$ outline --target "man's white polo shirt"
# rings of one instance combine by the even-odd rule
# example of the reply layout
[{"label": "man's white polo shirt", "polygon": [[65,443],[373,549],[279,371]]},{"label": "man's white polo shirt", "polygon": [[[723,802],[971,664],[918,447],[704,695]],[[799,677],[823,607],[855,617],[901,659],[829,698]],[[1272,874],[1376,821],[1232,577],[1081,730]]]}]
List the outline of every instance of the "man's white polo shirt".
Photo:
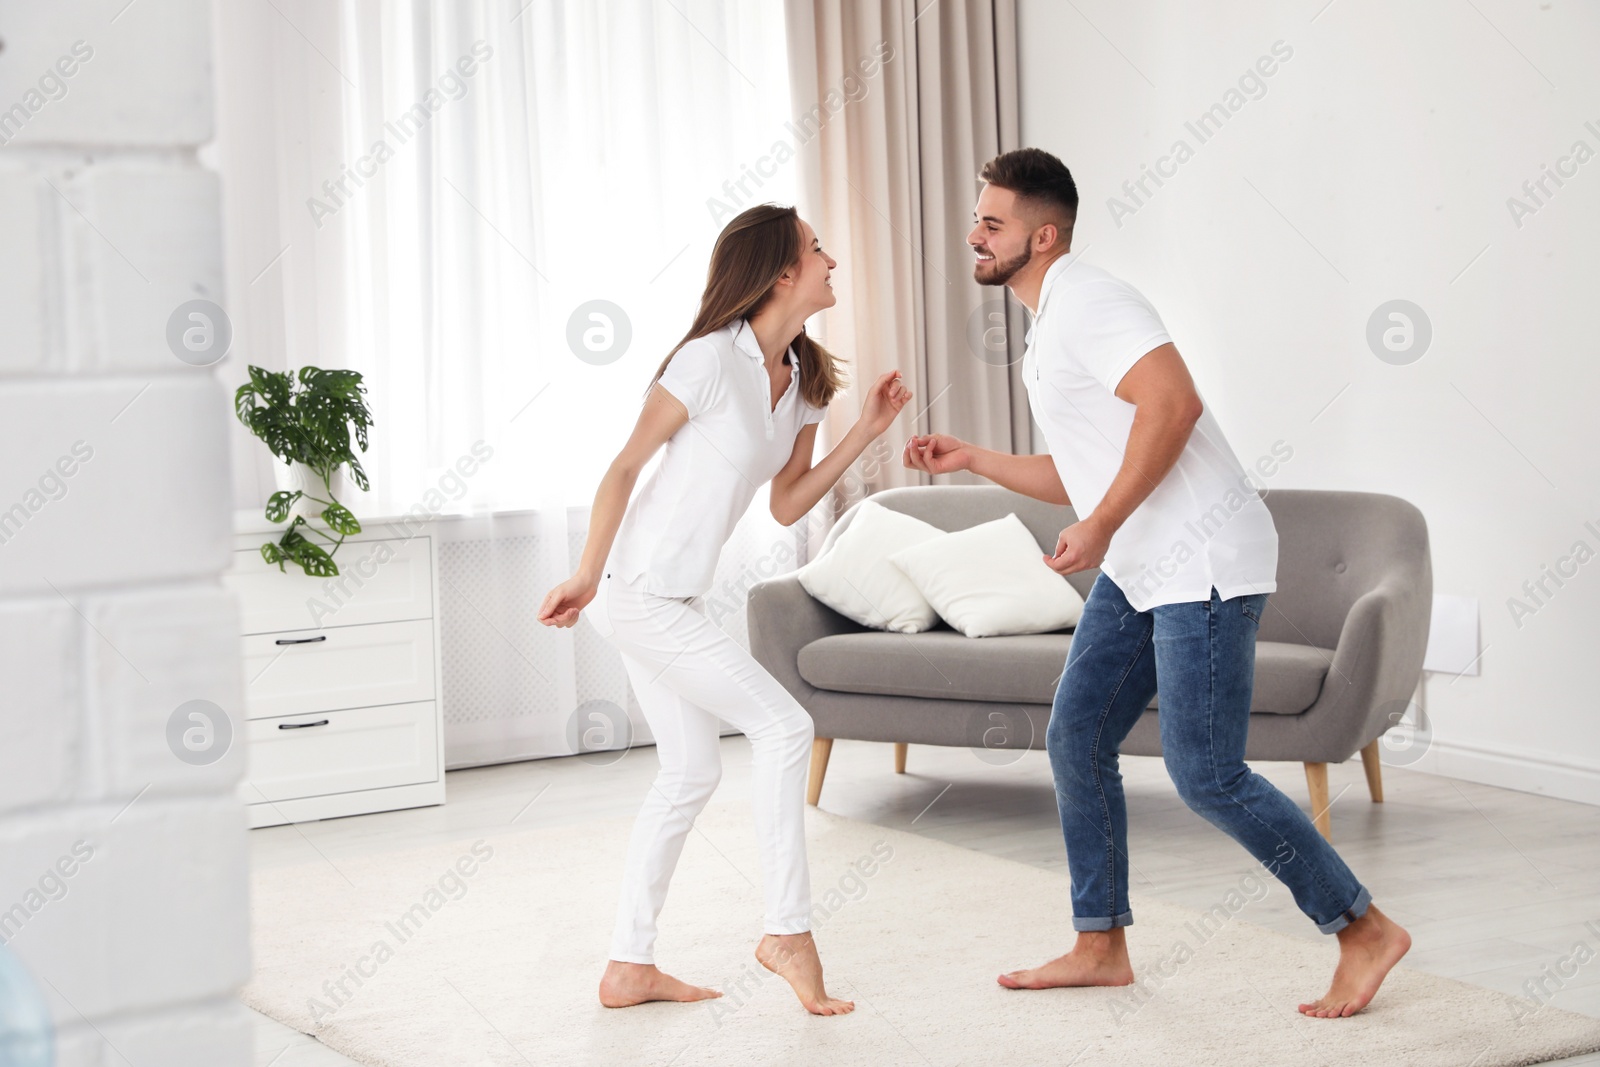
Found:
[{"label": "man's white polo shirt", "polygon": [[[1153,306],[1134,287],[1069,252],[1050,265],[1042,283],[1038,312],[1028,328],[1023,373],[1034,418],[1039,424],[1062,483],[1080,520],[1094,512],[1122,465],[1136,407],[1114,395],[1121,378],[1143,355],[1171,340]],[[1174,467],[1114,534],[1101,568],[1139,612],[1164,604],[1209,600],[1214,585],[1221,599],[1276,590],[1278,538],[1271,516],[1201,397],[1204,409]]]},{"label": "man's white polo shirt", "polygon": [[686,407],[689,419],[666,443],[660,461],[633,498],[620,525],[606,564],[606,572],[628,581],[644,573],[644,591],[670,597],[698,597],[710,589],[720,553],[757,491],[787,464],[802,426],[822,421],[826,409],[812,406],[801,396],[799,359],[792,350],[785,356],[793,365],[790,383],[774,410],[770,404],[771,380],[753,330],[742,318],[726,328],[684,344],[671,358],[658,383]]}]

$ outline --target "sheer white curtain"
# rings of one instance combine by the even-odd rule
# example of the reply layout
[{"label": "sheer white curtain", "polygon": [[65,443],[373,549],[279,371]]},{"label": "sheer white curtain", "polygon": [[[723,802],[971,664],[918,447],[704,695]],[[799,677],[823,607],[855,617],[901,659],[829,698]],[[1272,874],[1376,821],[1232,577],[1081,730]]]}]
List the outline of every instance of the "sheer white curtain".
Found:
[{"label": "sheer white curtain", "polygon": [[[416,507],[464,519],[434,523],[447,550],[458,536],[478,582],[440,583],[444,624],[487,623],[486,642],[502,650],[456,666],[474,672],[471,721],[446,726],[453,763],[563,751],[567,713],[596,691],[625,702],[614,680],[585,687],[582,633],[541,629],[530,620],[542,592],[569,572],[597,481],[626,436],[653,370],[691,322],[715,233],[736,210],[762,200],[794,201],[795,163],[773,161],[790,116],[782,5],[766,0],[502,0],[498,2],[246,0],[218,6],[219,105],[217,159],[226,187],[234,374],[242,382],[246,362],[277,369],[314,365],[362,370],[375,423],[364,463],[373,488],[345,499],[358,516],[400,515]],[[273,486],[264,448],[242,432],[234,447],[240,508],[258,509]],[[742,534],[756,554],[783,542],[760,496]]]}]

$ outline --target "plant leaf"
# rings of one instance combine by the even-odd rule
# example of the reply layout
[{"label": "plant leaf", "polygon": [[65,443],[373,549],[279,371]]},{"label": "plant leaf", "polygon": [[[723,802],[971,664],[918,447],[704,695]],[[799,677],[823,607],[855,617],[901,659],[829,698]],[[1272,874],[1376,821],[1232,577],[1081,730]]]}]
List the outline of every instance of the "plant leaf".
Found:
[{"label": "plant leaf", "polygon": [[339,575],[338,567],[329,555],[320,547],[302,538],[299,544],[292,550],[291,554],[296,562],[300,564],[307,575],[314,577],[330,577]]},{"label": "plant leaf", "polygon": [[292,384],[287,373],[269,371],[260,367],[252,365],[248,368],[251,381],[257,392],[261,394],[270,407],[285,404],[289,401],[292,388]]},{"label": "plant leaf", "polygon": [[290,509],[294,502],[304,494],[299,490],[290,491],[282,490],[273,493],[267,502],[265,516],[274,523],[280,523],[286,520]]},{"label": "plant leaf", "polygon": [[246,425],[250,426],[250,416],[255,407],[256,390],[253,383],[246,383],[241,385],[235,392],[234,405],[237,418]]},{"label": "plant leaf", "polygon": [[329,527],[339,534],[347,536],[361,532],[361,525],[354,515],[343,505],[336,502],[322,511],[322,517]]},{"label": "plant leaf", "polygon": [[352,480],[364,491],[369,490],[369,482],[368,477],[359,460],[352,455],[347,457],[346,464],[350,471]]},{"label": "plant leaf", "polygon": [[283,561],[286,557],[278,545],[274,543],[269,542],[263,544],[260,549],[261,555],[267,564],[278,564],[280,571],[284,571]]}]

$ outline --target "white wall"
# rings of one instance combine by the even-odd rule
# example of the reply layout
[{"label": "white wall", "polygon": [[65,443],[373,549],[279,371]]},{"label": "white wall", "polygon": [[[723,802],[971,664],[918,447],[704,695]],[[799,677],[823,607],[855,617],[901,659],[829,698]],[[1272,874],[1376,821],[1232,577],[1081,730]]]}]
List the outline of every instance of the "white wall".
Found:
[{"label": "white wall", "polygon": [[[1191,4],[1171,0],[1020,0],[1023,142],[1056,152],[1074,172],[1082,198],[1073,248],[1142,289],[1156,304],[1245,465],[1281,438],[1295,449],[1272,486],[1388,492],[1416,503],[1429,521],[1436,593],[1478,598],[1481,614],[1479,675],[1426,674],[1424,703],[1434,736],[1417,768],[1600,804],[1600,691],[1593,673],[1600,626],[1600,487],[1593,412],[1600,390],[1594,323],[1600,264],[1600,78],[1600,9],[1582,1],[1389,4],[1363,0]],[[1369,315],[1396,297],[1421,306],[1433,326],[1431,347],[1406,366],[1380,362],[1365,340]],[[1187,128],[1280,41],[1291,51],[1204,144]],[[1133,201],[1121,189],[1184,139],[1194,152],[1168,179]],[[1582,542],[1585,561],[1564,564],[1570,577],[1534,602],[1522,588]],[[1522,185],[1575,150],[1585,161],[1560,164],[1570,174],[1536,205]],[[1515,620],[1506,602],[1515,596],[1537,610]],[[1133,211],[1116,217],[1107,200],[1116,195]],[[1511,196],[1537,209],[1513,218]]]},{"label": "white wall", "polygon": [[[249,973],[245,822],[234,790],[244,767],[237,608],[216,577],[231,559],[227,438],[230,403],[213,370],[181,361],[166,340],[172,312],[192,298],[222,303],[219,187],[195,153],[211,133],[209,6],[205,0],[0,1],[0,496],[0,940],[34,977],[56,1021],[59,1067],[231,1067],[251,1062],[251,1030],[234,993]],[[192,700],[208,700],[233,717],[235,740],[187,763],[168,742],[172,714]]]}]

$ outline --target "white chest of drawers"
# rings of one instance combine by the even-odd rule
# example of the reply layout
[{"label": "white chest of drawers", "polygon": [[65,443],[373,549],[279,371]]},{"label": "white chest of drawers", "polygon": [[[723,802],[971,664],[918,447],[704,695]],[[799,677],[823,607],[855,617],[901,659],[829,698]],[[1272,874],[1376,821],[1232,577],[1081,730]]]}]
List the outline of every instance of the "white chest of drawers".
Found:
[{"label": "white chest of drawers", "polygon": [[235,514],[235,559],[222,581],[239,596],[246,707],[239,729],[248,748],[248,770],[240,791],[252,828],[445,803],[445,787],[438,620],[437,540],[423,527],[363,520],[363,533],[345,539],[334,558],[342,573],[330,578],[310,578],[295,564],[265,564],[258,549],[284,530],[256,513]]}]

